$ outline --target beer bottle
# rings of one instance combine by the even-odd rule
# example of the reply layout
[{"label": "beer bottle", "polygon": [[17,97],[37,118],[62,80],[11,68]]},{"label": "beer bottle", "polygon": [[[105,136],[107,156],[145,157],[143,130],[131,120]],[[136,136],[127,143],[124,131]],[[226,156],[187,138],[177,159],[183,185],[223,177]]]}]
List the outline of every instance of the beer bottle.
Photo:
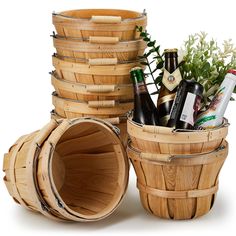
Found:
[{"label": "beer bottle", "polygon": [[194,124],[201,106],[202,94],[204,89],[202,85],[199,83],[193,80],[182,80],[179,85],[176,94],[172,108],[170,114],[170,118],[167,126],[170,127],[178,129],[194,129]]},{"label": "beer bottle", "polygon": [[131,77],[133,83],[134,91],[134,100],[133,121],[136,121],[135,122],[147,125],[155,125],[159,124],[157,122],[158,118],[157,109],[154,104],[148,91],[145,81],[144,74],[142,68],[138,67],[135,67],[130,71]]},{"label": "beer bottle", "polygon": [[165,59],[165,66],[164,73],[161,84],[160,92],[158,97],[157,106],[158,111],[159,115],[159,120],[158,118],[159,125],[166,126],[170,117],[170,113],[177,88],[178,85],[182,79],[178,66],[178,50],[176,49],[166,49],[165,51],[164,49]]},{"label": "beer bottle", "polygon": [[199,115],[195,123],[196,129],[207,129],[214,128],[222,124],[223,120],[223,117],[226,110],[228,104],[230,100],[231,96],[236,84],[236,70],[229,70],[215,95],[208,108],[208,109]]}]

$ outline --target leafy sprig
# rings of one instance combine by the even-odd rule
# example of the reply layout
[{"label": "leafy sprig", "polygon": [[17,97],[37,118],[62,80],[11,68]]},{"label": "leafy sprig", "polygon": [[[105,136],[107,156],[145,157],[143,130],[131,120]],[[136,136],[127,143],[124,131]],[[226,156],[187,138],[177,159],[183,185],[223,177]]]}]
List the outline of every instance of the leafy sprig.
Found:
[{"label": "leafy sprig", "polygon": [[150,95],[158,94],[159,90],[158,86],[160,83],[162,79],[163,73],[164,59],[163,55],[160,51],[160,45],[157,45],[156,40],[152,40],[150,35],[145,29],[144,31],[142,26],[136,26],[137,31],[140,33],[140,37],[145,41],[147,45],[147,49],[143,55],[139,57],[141,61],[141,64],[147,66],[149,70],[149,72],[144,74],[146,75],[144,76],[151,76],[153,83],[149,83],[148,85],[154,84],[157,88],[155,89],[158,90]]},{"label": "leafy sprig", "polygon": [[[184,79],[194,79],[200,83],[204,86],[204,106],[208,105],[224,79],[225,75],[230,68],[236,68],[236,48],[233,44],[231,40],[227,40],[223,43],[222,47],[219,47],[215,39],[207,40],[207,33],[202,32],[195,34],[189,36],[187,41],[184,42],[184,46],[181,50],[184,55],[183,60],[186,62],[180,67],[181,73]],[[233,92],[236,93],[236,87]]]}]

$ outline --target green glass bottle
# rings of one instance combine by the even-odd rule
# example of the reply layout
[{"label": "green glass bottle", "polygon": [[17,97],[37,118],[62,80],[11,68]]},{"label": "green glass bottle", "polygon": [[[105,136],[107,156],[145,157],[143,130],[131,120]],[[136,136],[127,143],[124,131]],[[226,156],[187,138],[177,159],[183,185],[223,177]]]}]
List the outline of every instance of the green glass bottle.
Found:
[{"label": "green glass bottle", "polygon": [[157,109],[154,104],[148,91],[145,81],[144,74],[142,68],[138,67],[135,67],[130,71],[131,77],[133,83],[134,91],[134,104],[133,117],[133,121],[134,121],[141,124],[150,125],[158,125],[158,116]]}]

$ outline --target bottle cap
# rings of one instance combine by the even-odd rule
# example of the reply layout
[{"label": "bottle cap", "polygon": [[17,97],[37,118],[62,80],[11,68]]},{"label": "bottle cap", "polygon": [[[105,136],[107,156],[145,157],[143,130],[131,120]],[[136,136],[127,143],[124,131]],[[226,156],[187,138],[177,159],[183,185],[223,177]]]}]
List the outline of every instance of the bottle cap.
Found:
[{"label": "bottle cap", "polygon": [[164,53],[177,53],[178,51],[178,49],[176,48],[172,48],[174,49],[166,49],[165,48]]},{"label": "bottle cap", "polygon": [[230,74],[236,75],[236,70],[235,69],[231,69],[226,72],[228,73],[232,73]]},{"label": "bottle cap", "polygon": [[142,70],[142,68],[140,67],[135,67],[131,69],[130,72],[137,71],[138,70]]}]

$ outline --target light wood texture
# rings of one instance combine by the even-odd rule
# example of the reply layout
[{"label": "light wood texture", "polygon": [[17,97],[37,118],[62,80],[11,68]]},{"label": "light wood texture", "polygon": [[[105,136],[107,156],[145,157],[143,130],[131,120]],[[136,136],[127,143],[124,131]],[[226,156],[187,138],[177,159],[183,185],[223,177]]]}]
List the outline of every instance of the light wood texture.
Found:
[{"label": "light wood texture", "polygon": [[148,155],[144,155],[138,150],[134,148],[134,144],[130,143],[127,148],[127,153],[133,164],[137,177],[137,186],[140,192],[140,196],[142,204],[146,210],[155,215],[162,218],[180,220],[196,218],[206,214],[212,208],[214,199],[218,189],[218,179],[219,173],[228,154],[228,145],[226,141],[224,141],[221,148],[207,154],[201,154],[173,156],[170,160],[162,159],[160,154],[156,154],[156,160],[152,153],[152,160],[150,160]]},{"label": "light wood texture", "polygon": [[[5,173],[4,181],[9,192],[15,201],[32,210],[40,212],[50,218],[60,220],[83,221],[93,221],[102,219],[112,213],[117,207],[122,199],[127,187],[129,165],[124,148],[112,125],[101,120],[89,118],[85,119],[61,120],[53,120],[41,130],[22,137],[9,149],[9,153],[5,154],[3,169]],[[31,185],[33,181],[33,188]]]},{"label": "light wood texture", "polygon": [[117,58],[94,58],[92,59],[88,59],[88,64],[91,65],[116,65],[118,62]]},{"label": "light wood texture", "polygon": [[55,68],[57,73],[60,78],[69,81],[76,82],[86,84],[106,85],[117,84],[131,84],[130,75],[130,71],[133,67],[140,66],[140,62],[122,64],[101,66],[85,64],[86,63],[80,63],[70,62],[62,60],[57,57],[53,56],[53,65]]},{"label": "light wood texture", "polygon": [[58,75],[56,73],[52,73],[51,78],[51,82],[55,89],[55,90],[60,97],[83,101],[88,101],[111,100],[119,100],[123,101],[128,100],[132,100],[133,98],[133,88],[132,84],[102,85],[90,85],[67,81],[63,79],[60,79]]},{"label": "light wood texture", "polygon": [[92,116],[102,118],[111,118],[124,115],[126,113],[133,108],[133,103],[132,101],[128,101],[124,102],[122,101],[118,102],[112,101],[105,100],[107,101],[95,101],[83,102],[76,100],[62,98],[55,94],[53,94],[52,97],[52,102],[55,107],[55,110],[57,114],[65,118],[72,118],[83,117]]},{"label": "light wood texture", "polygon": [[103,44],[115,44],[119,42],[119,38],[117,37],[111,37],[95,36],[91,36],[89,37],[89,41],[90,43]]},{"label": "light wood texture", "polygon": [[[114,126],[118,128],[120,132],[120,138],[125,148],[127,145],[128,141],[127,124],[127,117],[125,116],[120,116],[122,117],[105,118],[103,120],[110,123]],[[59,122],[66,118],[60,116],[53,110],[51,113],[51,118],[57,120]]]},{"label": "light wood texture", "polygon": [[58,34],[62,36],[69,37],[76,37],[81,38],[86,40],[91,36],[117,37],[121,40],[129,40],[136,39],[140,37],[139,33],[136,32],[136,25],[141,26],[145,29],[147,24],[147,16],[137,12],[124,10],[104,9],[85,9],[83,10],[78,10],[66,11],[58,13],[53,14],[53,23],[55,27]]},{"label": "light wood texture", "polygon": [[[68,39],[54,35],[53,39],[53,43],[58,55],[63,57],[64,60],[68,61],[77,62],[81,62],[81,60],[89,60],[90,62],[95,60],[90,59],[116,58],[117,62],[116,63],[110,60],[107,60],[107,64],[116,64],[120,62],[127,62],[138,60],[138,57],[142,55],[146,47],[146,43],[142,40],[137,40],[124,42],[112,43],[94,43],[99,41],[99,37],[94,38],[90,38],[90,41],[93,40],[92,43],[74,39]],[[111,39],[102,37],[100,41],[108,42]],[[97,64],[106,64],[103,62],[98,60]]]},{"label": "light wood texture", "polygon": [[121,16],[92,16],[91,19],[92,22],[95,23],[110,24],[116,24],[121,23],[122,19]]},{"label": "light wood texture", "polygon": [[129,135],[134,147],[135,147],[143,152],[157,153],[162,154],[186,154],[203,153],[207,153],[212,151],[218,148],[223,141],[227,135],[228,131],[228,125],[217,128],[213,130],[204,131],[184,132],[176,132],[171,128],[156,126],[143,126],[136,124],[129,117],[127,127]]}]

